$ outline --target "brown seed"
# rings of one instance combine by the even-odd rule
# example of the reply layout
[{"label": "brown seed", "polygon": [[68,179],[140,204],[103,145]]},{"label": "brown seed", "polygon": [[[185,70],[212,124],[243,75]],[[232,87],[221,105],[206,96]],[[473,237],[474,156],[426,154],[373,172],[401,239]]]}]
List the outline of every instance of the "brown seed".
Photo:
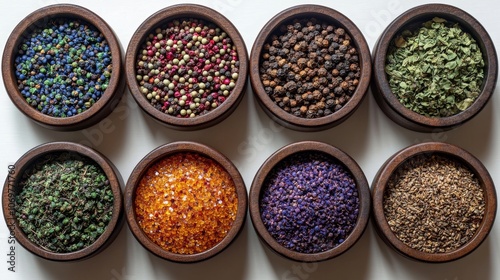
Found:
[{"label": "brown seed", "polygon": [[323,67],[318,70],[318,75],[321,76],[326,76],[328,72],[325,68],[323,68]]},{"label": "brown seed", "polygon": [[429,253],[447,253],[463,245],[472,238],[483,218],[485,207],[484,194],[476,177],[469,169],[458,162],[443,156],[434,154],[415,156],[403,164],[389,180],[383,201],[384,211],[390,228],[401,241],[412,248]]},{"label": "brown seed", "polygon": [[307,112],[308,108],[305,106],[301,106],[300,109],[301,114],[305,114]]},{"label": "brown seed", "polygon": [[290,103],[290,100],[288,96],[285,96],[282,101],[283,101],[284,104],[287,105]]},{"label": "brown seed", "polygon": [[[284,94],[285,92],[284,88],[283,87],[278,85],[278,87],[277,85],[274,89],[274,93],[279,96],[280,95]],[[278,99],[277,101],[279,101]]]},{"label": "brown seed", "polygon": [[343,36],[345,34],[345,30],[342,28],[338,28],[335,30],[335,34],[339,36]]},{"label": "brown seed", "polygon": [[325,109],[326,105],[325,102],[321,102],[323,101],[317,103],[317,107],[320,109]]},{"label": "brown seed", "polygon": [[302,69],[306,67],[307,65],[308,60],[305,58],[300,58],[299,60],[298,58],[297,65],[297,66],[301,68]]},{"label": "brown seed", "polygon": [[320,91],[318,90],[314,90],[316,91],[313,91],[312,95],[315,100],[321,100],[322,96]]}]

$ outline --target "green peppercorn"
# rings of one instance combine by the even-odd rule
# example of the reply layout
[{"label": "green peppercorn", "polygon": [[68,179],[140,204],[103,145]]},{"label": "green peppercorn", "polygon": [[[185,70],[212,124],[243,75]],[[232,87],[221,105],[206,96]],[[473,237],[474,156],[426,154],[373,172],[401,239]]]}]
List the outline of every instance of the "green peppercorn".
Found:
[{"label": "green peppercorn", "polygon": [[[19,184],[21,191],[15,198],[15,215],[19,222],[19,227],[26,235],[28,239],[47,250],[60,253],[66,253],[82,249],[93,243],[104,231],[112,216],[113,196],[107,178],[102,170],[91,160],[76,154],[66,152],[50,154],[39,159],[28,168]],[[83,239],[82,229],[90,229]],[[100,193],[106,193],[107,198],[103,199]],[[95,225],[100,223],[99,230]],[[99,209],[95,206],[99,205]]]}]

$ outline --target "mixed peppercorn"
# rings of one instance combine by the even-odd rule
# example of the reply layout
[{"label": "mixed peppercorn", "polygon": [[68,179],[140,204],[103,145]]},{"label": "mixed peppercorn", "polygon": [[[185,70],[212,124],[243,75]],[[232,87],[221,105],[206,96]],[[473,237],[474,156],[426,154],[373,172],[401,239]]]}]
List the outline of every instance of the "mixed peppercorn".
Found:
[{"label": "mixed peppercorn", "polygon": [[154,108],[169,115],[177,117],[194,117],[205,114],[221,105],[231,93],[236,84],[240,64],[236,48],[228,34],[213,24],[199,19],[188,18],[175,20],[164,27],[159,27],[148,36],[137,57],[136,76],[141,92]]}]

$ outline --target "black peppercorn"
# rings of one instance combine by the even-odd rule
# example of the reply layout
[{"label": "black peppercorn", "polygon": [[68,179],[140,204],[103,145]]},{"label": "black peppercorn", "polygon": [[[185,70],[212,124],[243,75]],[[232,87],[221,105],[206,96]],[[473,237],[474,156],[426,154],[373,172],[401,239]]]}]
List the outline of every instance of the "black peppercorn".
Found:
[{"label": "black peppercorn", "polygon": [[359,81],[360,74],[359,59],[356,49],[351,42],[351,38],[343,28],[337,28],[325,22],[321,22],[314,18],[308,18],[283,24],[264,46],[262,56],[262,61],[260,70],[262,82],[266,92],[276,104],[291,114],[306,118],[315,118],[329,115],[338,110],[346,103],[355,91]]}]

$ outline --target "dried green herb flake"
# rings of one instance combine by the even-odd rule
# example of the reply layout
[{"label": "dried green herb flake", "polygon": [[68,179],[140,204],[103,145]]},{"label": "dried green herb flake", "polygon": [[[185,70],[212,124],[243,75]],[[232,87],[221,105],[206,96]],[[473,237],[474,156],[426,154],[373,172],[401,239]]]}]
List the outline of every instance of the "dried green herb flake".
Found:
[{"label": "dried green herb flake", "polygon": [[421,28],[414,32],[406,30],[396,37],[391,44],[386,59],[386,65],[385,69],[391,89],[398,99],[406,108],[423,115],[433,117],[445,117],[457,114],[471,106],[479,95],[484,78],[484,70],[485,64],[482,53],[475,39],[469,34],[463,31],[458,24],[453,24],[441,18],[436,18],[423,24]]}]

